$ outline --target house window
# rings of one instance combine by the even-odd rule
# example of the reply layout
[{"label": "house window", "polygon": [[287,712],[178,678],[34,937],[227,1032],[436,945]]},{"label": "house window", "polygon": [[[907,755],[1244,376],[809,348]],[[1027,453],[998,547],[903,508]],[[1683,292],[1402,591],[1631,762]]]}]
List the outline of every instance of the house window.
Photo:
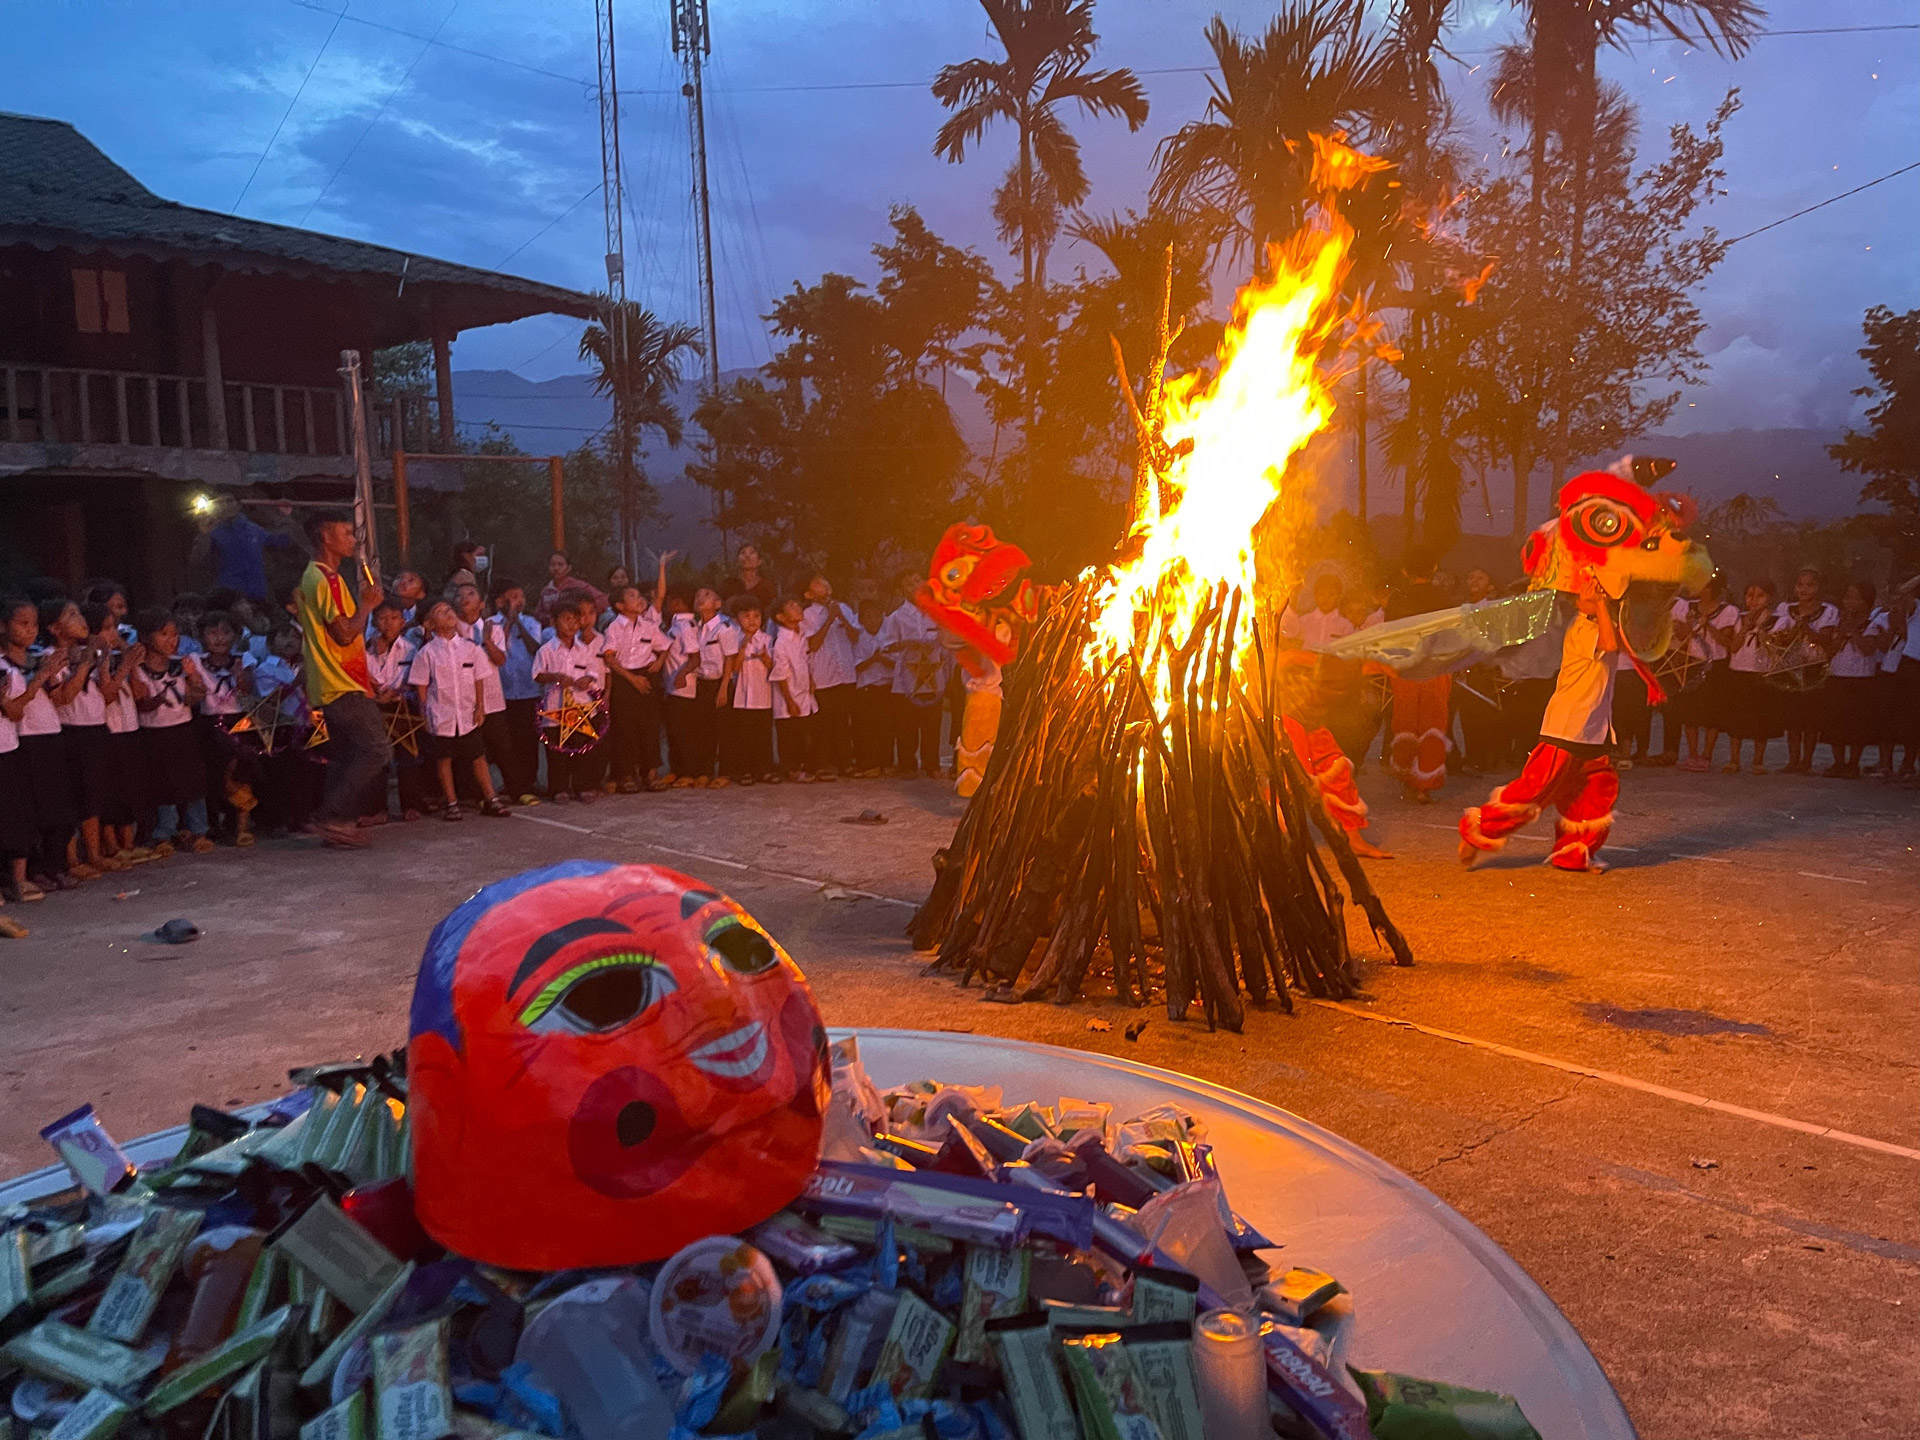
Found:
[{"label": "house window", "polygon": [[126,273],[121,271],[74,268],[72,272],[76,325],[80,333],[95,334],[102,333],[127,334],[130,330],[127,297]]}]

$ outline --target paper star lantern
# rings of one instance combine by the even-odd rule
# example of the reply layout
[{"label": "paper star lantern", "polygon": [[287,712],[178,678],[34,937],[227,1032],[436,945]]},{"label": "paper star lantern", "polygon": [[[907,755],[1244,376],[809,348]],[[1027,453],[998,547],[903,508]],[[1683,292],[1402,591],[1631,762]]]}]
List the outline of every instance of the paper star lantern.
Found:
[{"label": "paper star lantern", "polygon": [[419,755],[418,737],[423,728],[423,719],[405,702],[382,707],[386,721],[386,735],[391,745],[416,760]]},{"label": "paper star lantern", "polygon": [[543,739],[550,749],[562,755],[583,754],[593,749],[601,741],[606,715],[605,702],[583,703],[569,692],[564,694],[559,706],[539,711],[539,720],[546,732]]}]

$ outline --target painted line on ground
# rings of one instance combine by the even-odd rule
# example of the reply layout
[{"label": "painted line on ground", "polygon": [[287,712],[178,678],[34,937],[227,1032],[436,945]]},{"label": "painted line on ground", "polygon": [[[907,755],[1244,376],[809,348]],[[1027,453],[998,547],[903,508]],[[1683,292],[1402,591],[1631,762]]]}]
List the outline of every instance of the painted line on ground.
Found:
[{"label": "painted line on ground", "polygon": [[807,876],[646,840],[633,840],[550,818],[515,812],[514,818],[607,840],[633,844],[669,855],[797,883],[817,891],[831,887],[851,896],[916,910],[918,903],[843,884],[836,881]]},{"label": "painted line on ground", "polygon": [[1670,852],[1672,858],[1727,865],[1735,863],[1729,858],[1683,852]]},{"label": "painted line on ground", "polygon": [[1801,876],[1818,880],[1834,881],[1865,886],[1871,884],[1868,880],[1851,877],[1841,876],[1817,872],[1797,871]]},{"label": "painted line on ground", "polygon": [[1413,1030],[1422,1034],[1684,1104],[1912,1160],[1920,1160],[1920,1150],[1797,1119],[1724,1102],[1620,1074],[1390,1016],[1382,1015],[1335,1001],[1314,998],[1312,1005],[1376,1023]]}]

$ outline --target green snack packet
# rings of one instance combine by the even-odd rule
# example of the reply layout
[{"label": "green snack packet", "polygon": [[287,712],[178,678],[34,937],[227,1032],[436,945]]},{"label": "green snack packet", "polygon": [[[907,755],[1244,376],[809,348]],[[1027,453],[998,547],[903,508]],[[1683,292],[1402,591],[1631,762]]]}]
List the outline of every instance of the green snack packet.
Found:
[{"label": "green snack packet", "polygon": [[75,1407],[53,1427],[47,1440],[108,1440],[119,1431],[132,1413],[132,1407],[103,1388],[89,1391]]},{"label": "green snack packet", "polygon": [[343,1401],[331,1407],[300,1427],[298,1440],[367,1440],[367,1423],[364,1391],[357,1389]]},{"label": "green snack packet", "polygon": [[275,1345],[293,1317],[293,1307],[283,1306],[246,1329],[237,1331],[215,1349],[198,1359],[176,1369],[154,1388],[142,1407],[148,1417],[160,1417],[218,1382],[250,1366],[264,1357]]},{"label": "green snack packet", "polygon": [[98,1388],[124,1393],[131,1391],[160,1364],[162,1357],[138,1351],[50,1318],[8,1341],[0,1350],[0,1360],[83,1391]]},{"label": "green snack packet", "polygon": [[1142,1394],[1150,1412],[1165,1440],[1204,1440],[1204,1423],[1193,1351],[1191,1320],[1135,1326],[1122,1332],[1123,1347],[1142,1383]]},{"label": "green snack packet", "polygon": [[0,1234],[0,1327],[17,1313],[32,1303],[34,1294],[29,1259],[28,1233],[24,1227],[15,1227]]},{"label": "green snack packet", "polygon": [[1367,1406],[1367,1420],[1376,1440],[1542,1440],[1512,1396],[1349,1366],[1348,1370],[1360,1387]]},{"label": "green snack packet", "polygon": [[445,1317],[400,1330],[377,1333],[370,1340],[375,1392],[378,1440],[439,1440],[453,1433],[448,1352],[449,1319]]},{"label": "green snack packet", "polygon": [[1192,1322],[1197,1314],[1198,1278],[1188,1272],[1167,1270],[1141,1265],[1134,1268],[1130,1319],[1138,1325],[1177,1321]]},{"label": "green snack packet", "polygon": [[202,1225],[203,1211],[151,1206],[132,1238],[124,1258],[94,1310],[86,1328],[90,1333],[128,1344],[138,1343],[181,1259],[183,1250]]},{"label": "green snack packet", "polygon": [[963,1363],[976,1363],[985,1356],[985,1325],[988,1320],[1019,1314],[1025,1307],[1028,1291],[1031,1253],[1024,1248],[1002,1250],[971,1244],[966,1249],[962,1306],[954,1358]]},{"label": "green snack packet", "polygon": [[1003,1377],[1021,1440],[1079,1440],[1080,1431],[1060,1375],[1046,1317],[1038,1315],[1022,1315],[986,1322],[985,1329],[989,1345]]},{"label": "green snack packet", "polygon": [[1118,1333],[1076,1335],[1059,1340],[1060,1348],[1088,1440],[1165,1440],[1153,1419],[1142,1379]]},{"label": "green snack packet", "polygon": [[869,1383],[884,1380],[895,1399],[924,1399],[931,1395],[938,1372],[954,1336],[955,1326],[944,1315],[913,1292],[902,1290]]}]

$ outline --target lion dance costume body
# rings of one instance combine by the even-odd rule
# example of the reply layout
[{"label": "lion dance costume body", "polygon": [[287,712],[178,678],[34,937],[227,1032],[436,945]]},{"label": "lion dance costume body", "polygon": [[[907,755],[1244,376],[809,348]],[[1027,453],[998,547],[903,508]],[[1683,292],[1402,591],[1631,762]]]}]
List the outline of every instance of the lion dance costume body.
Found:
[{"label": "lion dance costume body", "polygon": [[928,577],[913,597],[915,605],[941,628],[943,643],[953,650],[963,672],[967,698],[959,731],[954,740],[957,794],[966,799],[978,791],[991,756],[1002,707],[1001,668],[1012,661],[1038,610],[1039,592],[1026,575],[1032,561],[1020,547],[996,538],[989,526],[956,524],[947,530],[932,555]]},{"label": "lion dance costume body", "polygon": [[[1543,719],[1541,735],[1517,778],[1494,789],[1486,804],[1467,808],[1460,822],[1460,857],[1466,865],[1505,846],[1508,838],[1552,805],[1558,812],[1551,866],[1572,871],[1605,869],[1596,859],[1609,834],[1620,781],[1609,752],[1614,676],[1622,652],[1647,681],[1650,705],[1666,698],[1645,666],[1664,651],[1670,638],[1670,604],[1675,591],[1697,595],[1712,572],[1705,550],[1680,534],[1693,519],[1692,501],[1611,472],[1587,472],[1566,483],[1560,494],[1560,514],[1534,531],[1523,548],[1522,559],[1532,590],[1552,589],[1581,602],[1565,631],[1555,692]],[[1673,468],[1671,462],[1636,461],[1632,470],[1650,480]]]}]

